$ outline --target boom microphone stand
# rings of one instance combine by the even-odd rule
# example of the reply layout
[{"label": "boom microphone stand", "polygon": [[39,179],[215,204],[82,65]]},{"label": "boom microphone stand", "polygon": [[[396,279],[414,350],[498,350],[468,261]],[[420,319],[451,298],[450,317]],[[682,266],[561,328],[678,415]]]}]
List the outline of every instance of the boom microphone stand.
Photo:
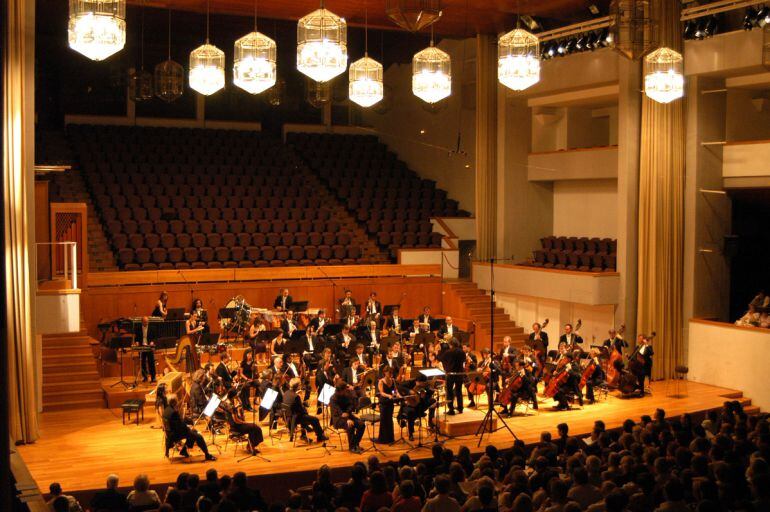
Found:
[{"label": "boom microphone stand", "polygon": [[[516,440],[519,439],[494,407],[493,399],[494,391],[493,371],[490,367],[489,376],[489,380],[487,384],[488,410],[484,418],[478,428],[476,434],[479,438],[477,447],[480,447],[486,432],[492,433],[505,427]],[[495,257],[489,259],[490,265],[490,335],[489,346],[490,354],[494,354],[494,316],[495,300],[494,277],[494,271]],[[502,425],[493,430],[492,427],[495,416]]]}]

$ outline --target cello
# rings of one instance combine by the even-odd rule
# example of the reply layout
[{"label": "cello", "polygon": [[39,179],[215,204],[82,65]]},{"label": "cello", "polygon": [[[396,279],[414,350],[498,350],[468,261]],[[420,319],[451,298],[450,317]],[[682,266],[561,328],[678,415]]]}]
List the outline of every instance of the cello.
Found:
[{"label": "cello", "polygon": [[[535,339],[531,341],[527,340],[527,345],[532,349],[538,364],[537,363],[538,369],[538,377],[541,377],[544,367],[546,357],[545,350],[545,346],[541,339]],[[540,326],[540,332],[542,332],[544,328],[548,326],[549,322],[547,317]]]},{"label": "cello", "polygon": [[[608,386],[613,387],[618,387],[620,378],[620,372],[615,367],[616,361],[621,361],[623,356],[622,351],[618,351],[614,345],[610,346],[611,353],[607,363],[607,367],[605,372]],[[625,324],[622,324],[617,331],[617,337],[622,338],[625,328]]]},{"label": "cello", "polygon": [[511,404],[515,393],[519,391],[522,387],[524,383],[522,373],[516,372],[509,378],[499,396],[499,400],[502,405],[507,406]]},{"label": "cello", "polygon": [[549,398],[553,398],[556,394],[560,386],[566,382],[569,376],[569,372],[566,364],[552,376],[549,382],[544,391],[544,396]]}]

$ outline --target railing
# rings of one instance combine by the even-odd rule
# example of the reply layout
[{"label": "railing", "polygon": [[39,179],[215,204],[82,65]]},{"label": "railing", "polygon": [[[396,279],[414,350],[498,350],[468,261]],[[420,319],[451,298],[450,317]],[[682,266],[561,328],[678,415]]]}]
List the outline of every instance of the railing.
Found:
[{"label": "railing", "polygon": [[54,246],[51,251],[51,275],[53,279],[60,278],[64,273],[65,257],[72,261],[71,254],[66,251],[64,246],[56,243],[74,242],[76,244],[77,256],[74,260],[75,264],[74,269],[75,273],[79,272],[84,285],[88,271],[88,246],[87,207],[85,203],[50,203],[50,224],[51,234],[50,239]]},{"label": "railing", "polygon": [[[52,246],[52,258],[61,258],[61,266],[52,266],[51,275],[40,275],[37,265],[37,256],[33,260],[35,263],[35,273],[37,277],[38,283],[46,281],[62,281],[58,278],[62,278],[66,288],[74,289],[78,289],[78,247],[76,242],[68,241],[62,242],[42,242],[36,243],[36,252],[39,246]],[[67,281],[71,281],[71,285],[66,286]],[[60,268],[61,272],[54,270]]]}]

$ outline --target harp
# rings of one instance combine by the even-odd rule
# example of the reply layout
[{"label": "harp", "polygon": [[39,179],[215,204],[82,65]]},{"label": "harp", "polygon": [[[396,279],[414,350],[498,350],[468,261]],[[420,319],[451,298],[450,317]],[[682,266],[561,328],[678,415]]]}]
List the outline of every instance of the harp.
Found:
[{"label": "harp", "polygon": [[201,366],[193,337],[184,334],[178,341],[175,352],[173,356],[166,356],[166,364],[174,371],[189,373],[193,372]]}]

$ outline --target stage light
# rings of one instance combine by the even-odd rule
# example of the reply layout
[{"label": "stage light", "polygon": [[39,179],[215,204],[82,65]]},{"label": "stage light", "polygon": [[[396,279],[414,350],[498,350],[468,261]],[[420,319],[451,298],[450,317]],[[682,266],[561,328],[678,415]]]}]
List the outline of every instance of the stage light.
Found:
[{"label": "stage light", "polygon": [[645,57],[645,69],[644,86],[645,94],[651,99],[660,103],[668,103],[682,97],[684,93],[683,58],[681,54],[666,47],[661,47]]},{"label": "stage light", "polygon": [[586,38],[584,35],[580,35],[577,39],[576,41],[576,45],[575,47],[578,52],[580,52],[584,51],[588,49],[586,45]]},{"label": "stage light", "polygon": [[597,49],[599,47],[598,43],[599,39],[599,34],[596,32],[590,32],[587,37],[586,41],[586,45],[588,49],[593,50]]},{"label": "stage light", "polygon": [[763,6],[757,13],[755,20],[755,24],[760,27],[764,27],[766,24],[770,23],[770,8]]},{"label": "stage light", "polygon": [[752,30],[755,24],[757,12],[753,7],[749,7],[746,9],[746,13],[743,19],[743,26],[744,30]]},{"label": "stage light", "polygon": [[537,83],[540,79],[539,38],[524,29],[517,28],[500,37],[498,41],[498,79],[500,83],[513,90],[520,91],[528,88]]},{"label": "stage light", "polygon": [[412,89],[415,96],[430,104],[437,103],[451,94],[451,57],[434,45],[432,36],[430,46],[414,55],[412,67]]},{"label": "stage light", "polygon": [[318,82],[326,82],[343,73],[347,67],[348,54],[347,49],[347,25],[345,19],[340,17],[324,8],[323,0],[321,0],[320,8],[300,19],[297,26],[297,67],[300,72]]},{"label": "stage light", "polygon": [[600,47],[611,47],[614,43],[614,35],[610,32],[608,28],[604,28],[600,33],[599,42]]},{"label": "stage light", "polygon": [[69,5],[68,40],[69,46],[74,50],[95,61],[104,60],[124,48],[126,37],[126,0],[70,0]]},{"label": "stage light", "polygon": [[714,36],[717,32],[719,27],[719,23],[716,16],[712,16],[707,19],[704,28],[704,37],[710,37]]},{"label": "stage light", "polygon": [[566,49],[566,54],[571,54],[575,51],[576,45],[576,38],[572,38],[567,41],[565,51]]},{"label": "stage light", "polygon": [[556,51],[557,55],[562,56],[566,54],[566,45],[564,40],[561,40],[557,45]]},{"label": "stage light", "polygon": [[692,36],[696,39],[703,39],[705,36],[704,27],[705,29],[705,24],[703,21],[699,21],[701,22],[698,22],[695,30]]},{"label": "stage light", "polygon": [[546,52],[549,58],[552,58],[557,55],[557,44],[552,42],[548,44],[547,50]]},{"label": "stage light", "polygon": [[689,20],[684,24],[683,35],[683,39],[688,40],[692,38],[695,32],[696,28],[696,24],[693,20]]}]

